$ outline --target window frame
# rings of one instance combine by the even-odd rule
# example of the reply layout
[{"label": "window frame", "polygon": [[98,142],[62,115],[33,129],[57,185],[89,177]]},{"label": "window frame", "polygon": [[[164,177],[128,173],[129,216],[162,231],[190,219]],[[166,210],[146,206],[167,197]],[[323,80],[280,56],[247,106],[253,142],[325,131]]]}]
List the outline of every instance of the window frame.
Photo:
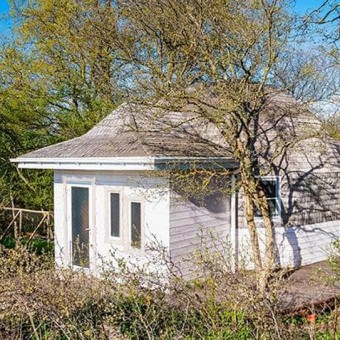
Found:
[{"label": "window frame", "polygon": [[[279,176],[261,176],[257,177],[257,180],[262,181],[270,181],[275,182],[275,198],[270,198],[266,197],[267,201],[273,199],[275,199],[275,214],[271,215],[270,218],[274,221],[278,221],[281,217],[281,206],[280,185],[280,180]],[[256,215],[256,211],[255,213],[255,219],[259,220],[263,220],[263,216],[261,215]],[[257,208],[255,205],[255,210],[257,210]]]},{"label": "window frame", "polygon": [[[105,196],[106,200],[104,209],[106,210],[105,215],[106,215],[105,222],[105,241],[111,244],[115,244],[122,245],[124,242],[125,236],[124,223],[125,225],[124,218],[124,202],[123,191],[119,188],[116,187],[106,188]],[[119,237],[115,236],[112,236],[111,231],[111,194],[119,194],[119,198],[120,210],[119,214],[120,222],[120,230]]]},{"label": "window frame", "polygon": [[[114,240],[122,240],[123,238],[123,204],[122,193],[118,190],[109,190],[108,193],[108,231],[109,239]],[[112,227],[111,200],[111,194],[118,194],[119,196],[119,236],[113,236],[112,233]]]},{"label": "window frame", "polygon": [[[118,246],[118,248],[130,253],[145,253],[145,244],[144,246],[145,238],[145,198],[139,196],[135,196],[125,192],[123,188],[119,187],[115,187],[111,186],[113,187],[106,188],[105,193],[105,240],[104,242],[108,243],[114,246]],[[141,248],[137,248],[132,246],[131,237],[131,202],[141,203]],[[120,236],[116,237],[111,235],[111,193],[115,193],[120,195]]]},{"label": "window frame", "polygon": [[[144,229],[145,231],[144,225],[145,227],[144,218],[144,200],[141,198],[135,197],[129,197],[127,201],[127,212],[128,216],[127,220],[128,224],[128,229],[127,248],[134,252],[144,252],[145,248],[145,242]],[[131,218],[132,212],[132,203],[139,203],[140,205],[140,214],[141,212],[140,221],[141,221],[140,236],[141,240],[140,241],[141,245],[140,248],[135,248],[137,247],[132,246],[132,222]]]}]

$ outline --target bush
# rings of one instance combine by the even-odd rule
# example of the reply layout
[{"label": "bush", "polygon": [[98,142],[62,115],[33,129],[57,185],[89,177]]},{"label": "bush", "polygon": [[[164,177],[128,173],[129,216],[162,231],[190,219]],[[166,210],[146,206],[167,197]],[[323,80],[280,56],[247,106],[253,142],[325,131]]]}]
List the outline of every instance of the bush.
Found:
[{"label": "bush", "polygon": [[332,243],[331,248],[331,252],[329,258],[329,264],[334,273],[335,277],[334,278],[338,283],[340,280],[340,239],[338,239]]},{"label": "bush", "polygon": [[3,338],[66,339],[118,339],[122,338],[137,339],[241,339],[259,338],[268,339],[312,338],[318,336],[324,339],[334,339],[338,331],[338,311],[329,312],[323,319],[320,315],[317,324],[311,325],[302,317],[298,318],[282,316],[279,309],[281,279],[274,280],[268,292],[262,296],[257,292],[251,276],[247,272],[235,274],[213,270],[211,275],[204,280],[198,279],[188,282],[175,275],[171,279],[155,272],[151,273],[145,270],[146,266],[132,266],[122,260],[117,260],[119,265],[111,266],[107,263],[101,279],[94,278],[85,273],[68,270],[55,270],[51,257],[45,254],[39,256],[22,247],[7,249],[0,246],[0,333]]},{"label": "bush", "polygon": [[[40,255],[48,253],[53,253],[54,249],[54,242],[43,239],[33,239],[29,241],[28,239],[24,238],[20,240],[20,244],[26,246],[26,247],[30,252],[34,252],[38,255]],[[10,236],[6,236],[0,242],[5,248],[11,249],[15,248],[18,243],[14,238]]]},{"label": "bush", "polygon": [[3,238],[0,243],[1,244],[6,248],[11,249],[15,248],[16,244],[16,242],[14,238],[9,236],[7,236]]}]

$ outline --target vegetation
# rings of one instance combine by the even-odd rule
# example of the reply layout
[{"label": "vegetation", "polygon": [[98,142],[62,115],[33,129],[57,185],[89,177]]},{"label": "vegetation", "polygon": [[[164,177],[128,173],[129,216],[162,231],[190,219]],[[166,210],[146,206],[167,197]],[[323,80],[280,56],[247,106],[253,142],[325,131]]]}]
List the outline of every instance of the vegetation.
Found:
[{"label": "vegetation", "polygon": [[332,269],[334,273],[334,275],[333,280],[336,282],[340,282],[340,239],[336,239],[338,240],[334,241],[331,247],[331,249],[329,259],[329,264]]},{"label": "vegetation", "polygon": [[[284,0],[217,1],[125,0],[106,1],[88,0],[36,0],[20,1],[12,0],[12,13],[16,20],[16,30],[12,40],[0,49],[0,196],[2,205],[13,205],[50,210],[52,206],[51,172],[29,171],[23,172],[10,163],[9,159],[34,149],[81,135],[121,102],[126,101],[159,106],[166,110],[181,110],[190,104],[202,120],[214,125],[230,148],[232,155],[240,165],[240,174],[234,187],[244,190],[247,224],[249,228],[258,284],[264,296],[275,268],[274,232],[268,204],[259,176],[270,173],[275,164],[286,151],[300,141],[300,137],[282,133],[272,145],[263,145],[263,132],[259,127],[269,105],[268,91],[278,88],[309,102],[332,94],[332,90],[313,93],[321,82],[324,88],[333,83],[330,78],[313,76],[323,71],[315,64],[319,58],[306,59],[304,54],[297,63],[290,57],[293,45],[304,45],[313,39],[322,42],[318,31],[326,27],[330,16],[321,16],[322,20],[304,20],[293,15],[289,2]],[[50,316],[46,323],[32,299],[18,311],[18,318],[10,330],[29,328],[37,336],[46,326],[46,333],[55,331],[68,337],[71,331],[90,329],[97,333],[100,321],[95,321],[88,315],[101,315],[111,295],[94,294],[93,287],[73,290],[76,299],[80,298],[80,312],[76,303],[68,308],[56,307],[57,319]],[[182,332],[190,337],[221,337],[232,331],[220,326],[231,319],[238,320],[244,337],[251,332],[267,334],[260,318],[255,320],[247,314],[247,306],[238,306],[236,316],[234,307],[211,308],[207,300],[197,310],[191,299],[187,309],[179,317],[184,323],[181,330],[177,329],[182,322],[173,322],[171,333]],[[144,320],[144,314],[157,318],[157,325],[167,324],[178,316],[157,290],[151,294],[153,302],[150,306],[146,297],[139,291],[141,302],[136,308],[143,311],[140,322],[154,325],[154,320]],[[55,272],[32,269],[39,282],[48,282],[46,296],[50,301],[57,281],[64,290],[64,282],[73,282],[74,277],[69,273],[61,280]],[[328,42],[317,49],[327,61],[327,69],[332,69],[338,64],[337,47],[338,37],[329,35],[329,30],[323,36]],[[266,232],[265,259],[261,258],[255,218],[256,209],[261,211]],[[23,287],[18,296],[24,300],[29,296],[34,277],[22,275]],[[119,305],[118,311],[113,315],[112,325],[121,324],[126,318],[124,310],[113,295],[113,306]],[[189,326],[202,324],[202,320],[211,320],[210,330],[202,329],[197,334]],[[328,119],[325,127],[338,139],[338,124]],[[131,336],[140,325],[127,322],[123,329]],[[130,294],[133,302],[139,297],[131,293],[121,297],[130,312]],[[332,1],[326,1],[330,5],[332,16],[338,12]],[[313,132],[313,136],[324,136],[323,129]],[[278,121],[289,112],[275,113]],[[78,311],[85,321],[81,327]],[[27,312],[27,305],[37,309]],[[66,294],[57,289],[63,299]],[[303,137],[312,136],[308,130]],[[310,13],[311,19],[319,12]],[[4,255],[4,261],[12,256]],[[122,314],[122,320],[114,318]],[[156,331],[151,327],[149,335]],[[80,283],[75,279],[75,288]],[[213,103],[211,97],[217,98]]]},{"label": "vegetation", "polygon": [[93,25],[98,24],[109,27],[110,16],[101,5],[95,5],[95,1],[30,1],[21,3],[12,1],[12,8],[17,24],[14,38],[0,50],[0,165],[1,169],[0,186],[1,205],[14,205],[25,207],[52,210],[52,179],[51,172],[41,171],[22,171],[10,164],[9,159],[38,148],[81,135],[85,132],[116,106],[120,97],[115,85],[116,81],[114,72],[110,65],[113,57],[110,53],[113,49],[106,46],[93,33]]},{"label": "vegetation", "polygon": [[340,141],[340,116],[339,112],[335,112],[337,113],[326,118],[324,122],[324,123],[326,131],[328,131],[329,135],[333,138],[338,141]]},{"label": "vegetation", "polygon": [[[28,250],[37,254],[38,255],[46,254],[48,253],[52,253],[54,249],[54,242],[53,240],[47,241],[49,240],[39,239],[34,239],[28,242],[28,239],[24,238],[20,240],[20,246],[25,246]],[[0,242],[5,248],[10,249],[14,249],[19,246],[19,242],[14,239],[14,238],[10,236],[5,236]]]},{"label": "vegetation", "polygon": [[52,338],[73,339],[102,339],[106,338],[123,339],[257,339],[335,339],[340,335],[339,312],[338,308],[318,313],[316,322],[307,320],[308,311],[296,316],[281,314],[280,309],[283,282],[278,276],[273,282],[266,296],[259,296],[249,273],[230,274],[214,263],[210,263],[210,268],[214,268],[205,280],[183,281],[173,273],[173,279],[166,279],[158,273],[151,273],[126,261],[119,260],[119,268],[107,263],[100,279],[91,278],[84,273],[69,270],[55,271],[51,257],[44,254],[39,256],[20,247],[11,250],[0,247],[0,338],[21,338],[48,339]]}]

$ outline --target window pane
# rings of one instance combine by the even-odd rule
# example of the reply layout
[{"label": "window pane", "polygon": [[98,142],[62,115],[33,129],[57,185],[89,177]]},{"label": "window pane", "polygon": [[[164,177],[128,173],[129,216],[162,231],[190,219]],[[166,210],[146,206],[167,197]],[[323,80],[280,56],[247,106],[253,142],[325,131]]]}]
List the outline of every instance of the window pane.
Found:
[{"label": "window pane", "polygon": [[277,215],[278,210],[277,203],[277,199],[275,198],[271,198],[267,200],[268,202],[269,212],[270,216],[274,216]]},{"label": "window pane", "polygon": [[[278,199],[277,180],[275,179],[261,179],[260,182],[263,189],[268,202],[269,212],[270,216],[274,216],[278,214]],[[263,216],[262,215],[260,211],[256,206],[255,209],[255,216],[259,217]]]},{"label": "window pane", "polygon": [[137,248],[141,248],[141,203],[135,202],[131,202],[131,243],[132,247]]},{"label": "window pane", "polygon": [[111,211],[110,210],[111,217],[111,236],[115,237],[119,237],[120,235],[120,195],[117,193],[111,193],[110,195],[111,205],[110,203]]},{"label": "window pane", "polygon": [[72,209],[71,213],[72,217],[72,261],[73,265],[81,266],[85,267],[89,267],[89,192],[88,188],[76,187],[72,187],[72,198],[71,196],[72,204]]},{"label": "window pane", "polygon": [[261,180],[261,184],[265,193],[265,196],[268,198],[275,198],[276,196],[276,180]]}]

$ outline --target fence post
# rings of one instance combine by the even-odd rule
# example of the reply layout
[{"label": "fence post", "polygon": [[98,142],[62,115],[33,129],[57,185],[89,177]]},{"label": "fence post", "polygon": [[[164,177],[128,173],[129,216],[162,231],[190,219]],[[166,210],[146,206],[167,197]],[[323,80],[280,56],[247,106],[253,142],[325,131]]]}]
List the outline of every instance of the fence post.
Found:
[{"label": "fence post", "polygon": [[23,213],[22,209],[20,209],[19,220],[19,225],[18,236],[21,240],[22,234],[22,225],[23,217]]},{"label": "fence post", "polygon": [[50,212],[48,212],[47,219],[46,228],[47,226],[46,230],[47,236],[47,241],[50,242],[52,234],[51,227],[51,216]]},{"label": "fence post", "polygon": [[17,240],[18,238],[18,229],[16,217],[15,216],[13,221],[14,229],[14,239]]}]

